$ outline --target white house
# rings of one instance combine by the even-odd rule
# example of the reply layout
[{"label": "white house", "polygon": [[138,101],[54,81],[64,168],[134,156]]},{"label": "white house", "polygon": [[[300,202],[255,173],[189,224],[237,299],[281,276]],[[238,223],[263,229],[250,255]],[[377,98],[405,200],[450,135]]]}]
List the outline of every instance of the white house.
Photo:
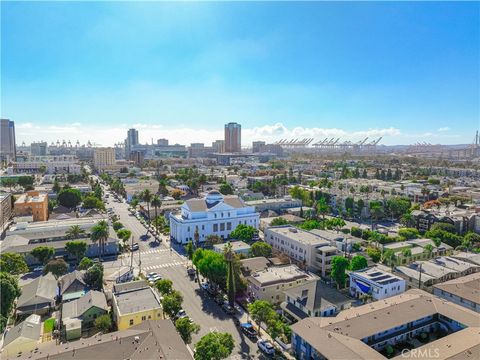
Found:
[{"label": "white house", "polygon": [[379,300],[389,298],[389,297],[401,294],[406,291],[406,281],[399,277],[388,272],[384,271],[377,267],[374,267],[349,273],[350,281],[350,294],[354,297],[359,298],[363,295],[370,295],[375,300]]},{"label": "white house", "polygon": [[250,225],[258,229],[259,223],[259,215],[253,206],[248,206],[237,196],[224,196],[217,191],[210,191],[205,198],[188,200],[181,206],[180,213],[170,214],[170,235],[173,240],[179,243],[185,244],[190,241],[194,241],[195,230],[198,229],[199,237],[199,241],[203,242],[208,235],[215,234],[225,239],[229,237],[230,233],[240,224]]}]

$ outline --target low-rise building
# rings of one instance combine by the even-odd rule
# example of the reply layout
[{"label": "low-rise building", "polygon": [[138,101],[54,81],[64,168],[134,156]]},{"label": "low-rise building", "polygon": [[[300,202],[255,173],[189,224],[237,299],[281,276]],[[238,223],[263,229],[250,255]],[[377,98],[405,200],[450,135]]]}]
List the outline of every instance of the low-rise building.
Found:
[{"label": "low-rise building", "polygon": [[352,272],[349,273],[350,283],[350,294],[357,299],[366,296],[370,296],[375,300],[380,300],[404,293],[406,289],[406,281],[402,278],[385,271],[384,271],[378,267],[374,267],[366,269]]},{"label": "low-rise building", "polygon": [[13,163],[13,173],[39,173],[44,172],[50,174],[80,174],[81,170],[81,166],[75,155],[55,155],[53,156],[31,156],[24,161],[18,161]]},{"label": "low-rise building", "polygon": [[44,315],[49,313],[55,306],[55,301],[57,294],[57,281],[52,273],[48,273],[33,280],[21,288],[21,294],[17,300],[16,307],[16,311],[18,315],[33,314]]},{"label": "low-rise building", "polygon": [[159,299],[157,295],[149,285],[143,279],[125,283],[115,284],[113,290],[113,312],[116,323],[119,330],[124,330],[148,320],[155,320],[164,319],[163,310]]},{"label": "low-rise building", "polygon": [[210,191],[206,197],[201,199],[188,199],[181,207],[181,212],[176,214],[170,213],[170,235],[173,241],[183,244],[194,240],[194,234],[198,230],[199,238],[199,242],[204,242],[207,235],[217,235],[226,240],[232,231],[240,224],[248,225],[258,228],[259,224],[259,215],[252,206],[248,206],[237,196],[223,196],[219,191]]},{"label": "low-rise building", "polygon": [[12,208],[13,210],[12,201],[12,195],[9,193],[0,193],[0,235],[2,235],[4,231],[10,222],[10,220],[12,216]]},{"label": "low-rise building", "polygon": [[247,201],[246,205],[254,207],[256,212],[262,212],[271,210],[277,212],[275,213],[280,213],[284,211],[289,208],[292,208],[302,206],[302,200],[292,198],[288,196],[283,198],[275,198],[255,200]]},{"label": "low-rise building", "polygon": [[33,314],[28,317],[25,320],[9,330],[5,333],[3,339],[2,358],[8,357],[12,358],[22,353],[29,353],[37,347],[41,343],[42,324],[40,315]]},{"label": "low-rise building", "polygon": [[285,290],[285,300],[281,305],[285,315],[289,317],[294,321],[298,321],[311,316],[335,316],[339,311],[350,308],[352,300],[337,290],[328,286],[320,280],[306,282],[298,286]]},{"label": "low-rise building", "polygon": [[434,295],[474,311],[480,314],[480,273],[476,273],[465,276],[442,283],[437,284],[433,286],[433,291]]},{"label": "low-rise building", "polygon": [[[335,317],[308,317],[292,325],[292,349],[296,359],[386,359],[385,352],[387,348],[394,351],[390,356],[398,356],[394,359],[414,358],[416,354],[435,354],[426,356],[430,358],[436,357],[444,359],[476,359],[480,354],[478,343],[478,333],[480,329],[480,315],[472,311],[419,290],[410,290],[403,294],[379,301],[342,311]],[[427,335],[427,343],[417,340],[423,332]],[[401,344],[410,343],[409,349]],[[412,352],[412,345],[416,351]]]},{"label": "low-rise building", "polygon": [[33,191],[28,191],[17,198],[14,205],[14,210],[15,216],[32,216],[34,221],[48,221],[48,194],[42,194],[37,191]]},{"label": "low-rise building", "polygon": [[218,244],[213,245],[213,249],[215,252],[223,254],[226,246],[229,244],[231,245],[232,252],[236,254],[241,254],[247,256],[248,256],[250,251],[251,247],[250,245],[242,241],[235,241],[231,242]]},{"label": "low-rise building", "polygon": [[74,271],[66,274],[59,278],[58,285],[59,283],[59,294],[63,302],[74,300],[84,296],[88,289],[84,278],[85,271],[74,270]]},{"label": "low-rise building", "polygon": [[247,291],[250,298],[256,300],[264,300],[273,303],[279,303],[284,300],[284,296],[283,291],[295,286],[302,284],[309,281],[315,281],[319,277],[301,270],[295,265],[286,265],[288,266],[271,267],[254,273],[250,276],[246,278],[247,282]]},{"label": "low-rise building", "polygon": [[293,262],[306,267],[309,271],[316,271],[320,272],[322,276],[327,276],[331,270],[331,262],[333,257],[337,255],[337,248],[331,245],[331,239],[336,238],[335,234],[326,232],[325,234],[302,230],[289,225],[266,228],[265,233],[265,241],[269,244],[276,250],[288,255]]},{"label": "low-rise building", "polygon": [[[109,309],[104,293],[102,292],[92,290],[88,292],[83,296],[75,300],[63,304],[62,307],[61,315],[63,327],[67,340],[72,340],[81,336],[81,332],[90,328],[93,327],[95,319],[107,313]],[[80,333],[77,331],[71,331],[66,324],[71,324],[73,320],[78,320],[80,323]]]}]

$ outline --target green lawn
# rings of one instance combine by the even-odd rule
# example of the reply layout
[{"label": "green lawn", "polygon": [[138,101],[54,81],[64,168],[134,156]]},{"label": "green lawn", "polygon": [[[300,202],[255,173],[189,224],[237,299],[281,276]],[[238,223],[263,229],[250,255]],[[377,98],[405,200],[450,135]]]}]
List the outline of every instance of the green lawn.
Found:
[{"label": "green lawn", "polygon": [[53,331],[55,324],[55,320],[54,318],[50,318],[50,319],[45,320],[44,325],[44,333],[49,333]]}]

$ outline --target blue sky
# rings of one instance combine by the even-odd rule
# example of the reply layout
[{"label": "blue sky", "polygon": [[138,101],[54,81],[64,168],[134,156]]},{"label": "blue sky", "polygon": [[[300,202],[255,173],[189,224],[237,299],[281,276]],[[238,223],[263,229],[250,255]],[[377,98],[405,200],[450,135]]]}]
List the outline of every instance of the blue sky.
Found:
[{"label": "blue sky", "polygon": [[142,142],[167,136],[174,142],[210,141],[221,136],[223,123],[231,121],[240,122],[244,129],[244,143],[256,139],[274,140],[285,137],[311,136],[318,139],[337,136],[347,139],[382,136],[385,144],[412,143],[419,140],[434,143],[469,143],[480,125],[480,4],[472,2],[452,3],[332,3],[316,2],[294,3],[242,3],[14,2],[1,2],[1,115],[16,121],[19,140],[90,139],[105,145],[122,140],[128,127],[138,126]]}]

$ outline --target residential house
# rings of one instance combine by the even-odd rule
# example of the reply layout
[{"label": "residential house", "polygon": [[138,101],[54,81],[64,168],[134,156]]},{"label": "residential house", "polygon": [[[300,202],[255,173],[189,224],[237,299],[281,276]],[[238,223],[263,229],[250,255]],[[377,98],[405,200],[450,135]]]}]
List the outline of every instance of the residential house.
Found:
[{"label": "residential house", "polygon": [[380,300],[401,294],[406,291],[406,281],[402,278],[385,271],[378,267],[373,267],[361,270],[349,272],[350,286],[349,290],[351,295],[352,296],[358,299],[364,296],[370,296],[374,300]]},{"label": "residential house", "polygon": [[48,273],[33,280],[21,288],[21,296],[17,299],[16,310],[18,315],[33,314],[44,315],[49,313],[55,306],[55,302],[57,294],[57,281],[52,273]]},{"label": "residential house", "polygon": [[85,271],[74,270],[74,271],[64,275],[58,280],[59,286],[59,294],[63,302],[77,299],[83,296],[87,291],[87,286],[84,280]]},{"label": "residential house", "polygon": [[39,344],[41,339],[42,327],[41,316],[34,314],[32,314],[23,321],[14,327],[6,331],[3,338],[3,346],[1,354],[1,358],[9,357],[13,358],[20,353],[28,353],[36,348]]}]

